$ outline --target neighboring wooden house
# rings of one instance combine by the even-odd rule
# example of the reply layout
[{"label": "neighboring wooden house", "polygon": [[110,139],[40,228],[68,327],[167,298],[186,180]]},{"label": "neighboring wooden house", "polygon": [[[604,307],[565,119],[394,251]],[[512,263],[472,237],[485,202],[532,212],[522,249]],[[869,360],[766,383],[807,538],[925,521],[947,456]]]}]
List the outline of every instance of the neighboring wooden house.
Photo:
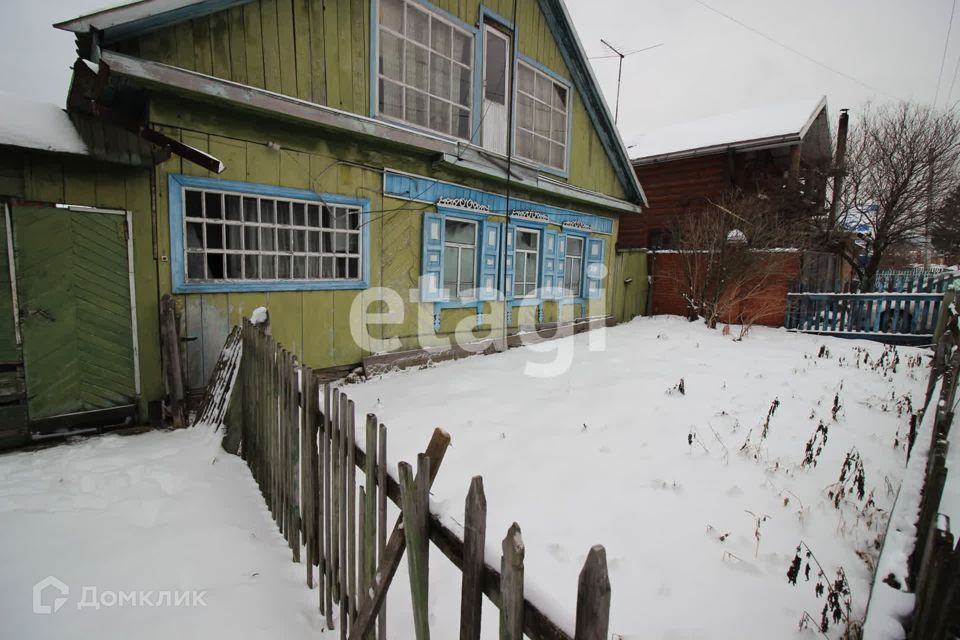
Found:
[{"label": "neighboring wooden house", "polygon": [[[445,344],[452,334],[466,341],[531,326],[611,313],[606,284],[621,219],[638,215],[644,196],[561,0],[436,0],[145,0],[56,25],[76,34],[79,54],[67,104],[75,135],[90,142],[75,148],[35,150],[11,138],[0,147],[1,195],[6,197],[13,282],[21,286],[20,303],[55,286],[73,270],[129,276],[127,290],[107,279],[67,288],[89,292],[90,300],[75,300],[79,313],[96,324],[101,305],[120,315],[125,290],[132,319],[127,327],[68,328],[46,318],[63,336],[23,330],[9,361],[25,380],[27,419],[52,418],[109,406],[133,406],[132,418],[143,420],[164,393],[160,366],[159,298],[172,293],[184,322],[183,349],[189,388],[203,388],[228,330],[260,305],[269,308],[273,335],[308,365],[318,368],[353,366],[372,353]],[[112,335],[106,350],[132,345],[131,368],[106,375],[110,393],[95,404],[41,374],[46,365],[34,345],[75,338],[84,332]],[[47,245],[30,241],[63,226],[69,216],[73,253],[97,262],[37,266],[38,282],[30,283],[31,264],[49,260]],[[117,243],[82,246],[92,228],[108,215],[126,221],[124,263],[104,261]],[[400,294],[387,324],[368,327],[361,313],[382,311],[380,287]],[[133,132],[136,143],[150,142],[157,156],[117,143],[107,129]],[[28,322],[30,305],[13,326],[0,324],[0,338]],[[109,208],[106,213],[56,205]]]},{"label": "neighboring wooden house", "polygon": [[[816,99],[757,107],[747,110],[664,127],[640,136],[630,147],[632,162],[649,202],[643,216],[625,217],[622,221],[617,245],[620,250],[648,250],[652,252],[651,271],[654,279],[649,312],[685,315],[687,305],[676,285],[681,271],[677,256],[671,253],[673,228],[679,218],[687,213],[703,209],[731,189],[781,195],[789,191],[793,199],[783,198],[784,203],[801,202],[811,211],[822,205],[831,156],[831,139],[825,97]],[[777,255],[778,270],[783,270],[782,260],[795,262],[787,271],[800,272],[802,255],[797,252],[792,258]],[[764,316],[762,324],[782,324],[783,312],[778,311]],[[785,281],[770,295],[784,298],[790,283]]]}]

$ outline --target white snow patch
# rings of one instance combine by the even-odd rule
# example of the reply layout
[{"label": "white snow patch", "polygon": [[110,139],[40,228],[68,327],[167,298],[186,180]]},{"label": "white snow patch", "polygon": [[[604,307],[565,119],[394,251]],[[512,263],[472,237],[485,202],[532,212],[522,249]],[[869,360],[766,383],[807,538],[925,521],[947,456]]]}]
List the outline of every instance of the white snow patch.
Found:
[{"label": "white snow patch", "polygon": [[268,322],[269,318],[269,314],[267,308],[261,306],[253,310],[250,317],[250,322],[255,325],[259,325]]},{"label": "white snow patch", "polygon": [[4,114],[0,120],[0,145],[4,145],[55,152],[88,155],[88,149],[65,111],[55,104],[27,100],[17,96],[0,93],[0,113]]}]

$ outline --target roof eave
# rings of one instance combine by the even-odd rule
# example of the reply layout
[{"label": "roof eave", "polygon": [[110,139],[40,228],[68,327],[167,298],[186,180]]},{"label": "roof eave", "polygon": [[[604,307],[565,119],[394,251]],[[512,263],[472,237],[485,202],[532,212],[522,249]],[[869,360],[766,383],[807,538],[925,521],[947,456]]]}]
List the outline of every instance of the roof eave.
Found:
[{"label": "roof eave", "polygon": [[656,163],[724,153],[728,151],[755,151],[799,144],[803,139],[799,133],[791,133],[782,135],[750,140],[665,153],[635,158],[630,161],[634,167],[643,166]]}]

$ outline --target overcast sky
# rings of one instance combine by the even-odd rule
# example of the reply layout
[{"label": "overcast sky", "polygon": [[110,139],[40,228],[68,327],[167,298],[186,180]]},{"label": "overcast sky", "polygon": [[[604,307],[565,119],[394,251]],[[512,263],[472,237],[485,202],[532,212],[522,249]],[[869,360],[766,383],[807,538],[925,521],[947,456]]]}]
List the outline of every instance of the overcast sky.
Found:
[{"label": "overcast sky", "polygon": [[[661,47],[627,57],[624,62],[619,124],[626,139],[656,126],[766,103],[827,94],[833,120],[841,107],[857,108],[866,100],[882,101],[902,99],[933,103],[953,0],[702,0],[710,6],[801,53],[791,52],[693,0],[568,0],[567,4],[588,55],[592,57],[612,55],[600,42],[600,37],[627,51],[662,43]],[[111,4],[108,0],[0,0],[5,31],[0,43],[0,91],[63,104],[75,54],[72,35],[52,29],[51,24]],[[949,96],[960,53],[960,9],[946,57],[938,105],[960,100],[960,78]],[[617,81],[617,58],[599,58],[591,61],[613,111]],[[824,69],[799,54],[813,58],[849,77]]]}]

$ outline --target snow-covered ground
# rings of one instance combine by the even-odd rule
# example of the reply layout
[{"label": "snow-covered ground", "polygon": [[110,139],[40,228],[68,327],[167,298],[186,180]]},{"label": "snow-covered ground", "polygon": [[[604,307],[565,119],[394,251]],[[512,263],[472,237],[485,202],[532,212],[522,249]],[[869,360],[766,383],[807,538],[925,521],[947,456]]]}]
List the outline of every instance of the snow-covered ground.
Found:
[{"label": "snow-covered ground", "polygon": [[[799,541],[806,542],[829,574],[843,566],[851,586],[855,617],[863,612],[871,575],[857,551],[876,557],[873,541],[881,534],[904,469],[907,414],[898,415],[897,400],[909,395],[915,408],[921,400],[928,369],[907,363],[921,351],[901,348],[896,372],[871,367],[883,355],[883,345],[791,334],[756,327],[743,342],[674,318],[640,319],[606,331],[606,351],[590,351],[599,335],[585,334],[547,344],[400,373],[346,388],[361,412],[374,411],[388,427],[391,464],[415,458],[437,425],[452,433],[452,444],[433,489],[432,508],[451,522],[462,521],[463,502],[471,476],[483,475],[488,505],[488,562],[497,563],[501,538],[514,520],[524,529],[527,594],[555,614],[562,625],[572,625],[578,571],[591,544],[606,545],[612,585],[612,632],[615,638],[779,638],[793,635],[804,610],[818,620],[824,599],[814,596],[815,573],[792,587],[785,578]],[[36,452],[0,455],[0,516],[4,543],[0,548],[0,614],[7,636],[21,638],[156,637],[309,638],[323,635],[314,592],[305,588],[303,565],[294,565],[242,460],[220,451],[217,436],[202,428],[187,431],[92,439]],[[455,638],[460,573],[435,549],[431,551],[431,626],[437,639]],[[865,497],[872,494],[879,512],[864,507],[853,486],[838,510],[826,494],[853,446],[863,461]],[[405,566],[397,575],[389,600],[390,637],[399,640],[413,637]],[[33,613],[33,584],[52,575],[70,587],[66,603],[54,614]],[[802,466],[806,443],[822,420],[829,435],[815,466]],[[155,607],[161,594],[201,594],[205,606]],[[484,637],[496,638],[496,610],[485,607]],[[103,607],[81,607],[85,587],[95,587]],[[774,400],[779,402],[761,443],[762,426]],[[57,595],[49,586],[39,604],[53,606]],[[127,597],[150,593],[134,607]]]},{"label": "snow-covered ground", "polygon": [[[922,402],[928,369],[921,350],[900,348],[897,368],[873,367],[885,351],[882,344],[790,334],[782,330],[754,328],[742,342],[678,318],[641,319],[607,331],[605,351],[590,351],[590,333],[534,348],[571,348],[572,366],[558,377],[544,377],[543,362],[568,358],[529,349],[441,364],[426,370],[402,372],[345,389],[361,411],[373,411],[388,427],[391,462],[414,459],[436,425],[452,433],[452,445],[432,491],[432,508],[462,523],[463,502],[472,475],[483,475],[488,505],[488,562],[497,562],[500,540],[514,520],[521,525],[525,542],[527,588],[571,623],[579,571],[591,544],[606,546],[612,585],[611,633],[620,638],[789,638],[806,610],[818,623],[825,598],[815,596],[817,567],[805,581],[806,552],[796,587],[788,583],[787,573],[801,540],[808,545],[832,581],[841,566],[850,582],[854,619],[863,615],[872,574],[858,552],[872,562],[904,471],[908,418],[903,399],[907,395],[915,408]],[[456,629],[458,573],[437,571],[431,578],[431,614],[436,630]],[[850,483],[838,510],[828,494],[851,450],[860,454],[864,478],[864,499]],[[803,465],[807,444],[822,420],[829,434],[815,465]],[[489,607],[484,619],[486,636],[496,637],[496,619]],[[774,400],[779,401],[762,444],[763,424]],[[431,572],[449,563],[435,552]],[[841,405],[833,420],[834,399]]]}]

